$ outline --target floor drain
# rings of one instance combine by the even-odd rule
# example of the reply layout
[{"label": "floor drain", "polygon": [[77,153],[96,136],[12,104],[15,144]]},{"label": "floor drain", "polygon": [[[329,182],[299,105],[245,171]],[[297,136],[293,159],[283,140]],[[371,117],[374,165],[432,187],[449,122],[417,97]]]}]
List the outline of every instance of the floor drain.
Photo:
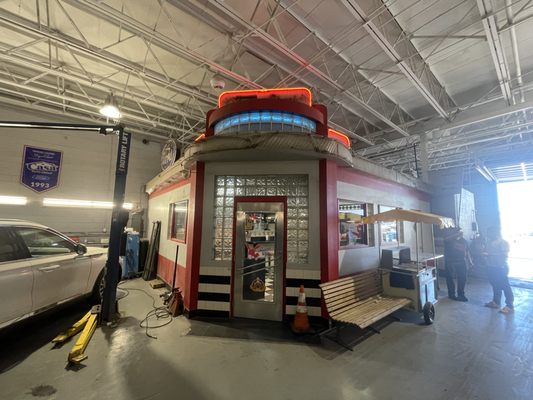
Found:
[{"label": "floor drain", "polygon": [[53,386],[49,385],[38,385],[40,386],[33,387],[31,390],[31,394],[36,397],[45,397],[50,396],[57,392],[56,391],[56,390]]}]

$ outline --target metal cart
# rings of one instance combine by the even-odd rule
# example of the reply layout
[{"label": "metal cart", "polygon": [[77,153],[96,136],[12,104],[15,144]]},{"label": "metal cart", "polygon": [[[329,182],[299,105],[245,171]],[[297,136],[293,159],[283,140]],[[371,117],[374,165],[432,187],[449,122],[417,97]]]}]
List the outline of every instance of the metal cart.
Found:
[{"label": "metal cart", "polygon": [[[438,276],[437,263],[444,256],[434,254],[434,242],[433,225],[437,225],[442,228],[454,227],[454,223],[452,219],[434,214],[411,210],[395,209],[363,218],[363,223],[372,223],[398,221],[407,221],[415,223],[416,243],[416,257],[411,259],[409,247],[401,247],[382,249],[381,254],[380,270],[382,274],[383,294],[394,297],[404,297],[412,300],[411,305],[406,307],[414,311],[423,314],[424,320],[427,324],[433,323],[435,316],[434,304],[438,301]],[[419,254],[418,249],[418,225],[423,223],[431,224],[433,254]]]}]

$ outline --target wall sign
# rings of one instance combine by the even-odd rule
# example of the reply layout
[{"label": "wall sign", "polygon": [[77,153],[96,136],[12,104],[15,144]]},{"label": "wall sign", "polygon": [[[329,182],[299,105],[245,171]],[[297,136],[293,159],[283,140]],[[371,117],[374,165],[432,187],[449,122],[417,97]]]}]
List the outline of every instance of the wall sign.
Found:
[{"label": "wall sign", "polygon": [[161,157],[161,168],[163,171],[173,165],[175,161],[179,158],[179,149],[177,143],[174,139],[169,139],[165,144],[162,150]]},{"label": "wall sign", "polygon": [[21,174],[21,183],[25,186],[37,192],[43,192],[54,188],[58,186],[59,182],[60,169],[62,160],[62,153],[63,152],[27,146],[24,146],[23,160]]}]

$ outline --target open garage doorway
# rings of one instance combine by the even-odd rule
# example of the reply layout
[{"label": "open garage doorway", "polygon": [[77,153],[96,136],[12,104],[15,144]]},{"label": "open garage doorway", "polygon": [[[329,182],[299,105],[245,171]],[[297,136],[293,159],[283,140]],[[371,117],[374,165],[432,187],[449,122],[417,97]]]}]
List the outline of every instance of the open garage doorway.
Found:
[{"label": "open garage doorway", "polygon": [[503,238],[508,241],[510,245],[509,264],[509,277],[533,283],[533,208],[531,202],[533,198],[533,180],[523,180],[521,181],[499,183],[497,187],[499,204],[502,233]]}]

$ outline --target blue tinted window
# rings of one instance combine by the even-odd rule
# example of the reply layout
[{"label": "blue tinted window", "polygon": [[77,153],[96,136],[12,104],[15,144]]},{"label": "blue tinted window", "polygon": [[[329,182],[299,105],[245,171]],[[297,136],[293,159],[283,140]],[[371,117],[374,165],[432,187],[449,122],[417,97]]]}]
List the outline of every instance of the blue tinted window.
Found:
[{"label": "blue tinted window", "polygon": [[261,112],[261,121],[264,122],[270,122],[272,121],[272,117],[270,112]]},{"label": "blue tinted window", "polygon": [[302,126],[302,118],[298,116],[294,116],[293,119],[293,124],[298,126]]},{"label": "blue tinted window", "polygon": [[250,115],[247,113],[240,115],[240,123],[242,124],[246,124],[250,122]]},{"label": "blue tinted window", "polygon": [[231,118],[231,126],[234,126],[239,124],[239,116],[236,116]]},{"label": "blue tinted window", "polygon": [[283,114],[283,123],[286,124],[291,124],[293,123],[293,119],[291,114]]},{"label": "blue tinted window", "polygon": [[260,120],[260,113],[258,112],[254,112],[250,113],[250,118],[251,122],[259,122]]},{"label": "blue tinted window", "polygon": [[273,112],[275,113],[272,113],[272,121],[277,123],[282,121],[282,114],[277,112]]}]

